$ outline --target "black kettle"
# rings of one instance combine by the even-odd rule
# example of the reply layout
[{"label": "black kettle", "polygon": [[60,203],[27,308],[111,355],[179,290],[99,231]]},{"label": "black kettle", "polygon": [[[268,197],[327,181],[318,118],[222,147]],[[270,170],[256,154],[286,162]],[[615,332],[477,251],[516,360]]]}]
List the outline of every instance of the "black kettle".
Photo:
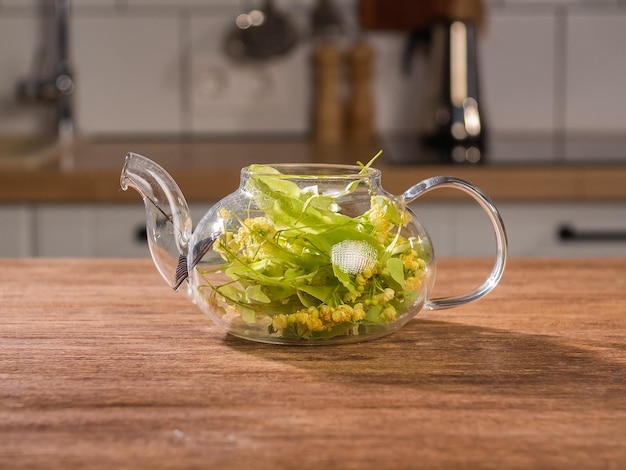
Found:
[{"label": "black kettle", "polygon": [[477,163],[483,161],[486,148],[486,132],[485,119],[479,91],[479,69],[477,49],[477,34],[475,22],[471,19],[459,20],[445,18],[434,20],[427,31],[415,31],[410,35],[405,54],[405,66],[409,67],[414,48],[426,43],[427,71],[425,82],[422,91],[424,95],[420,112],[421,120],[418,126],[418,132],[425,150],[438,154],[438,160],[449,160],[453,162]]}]

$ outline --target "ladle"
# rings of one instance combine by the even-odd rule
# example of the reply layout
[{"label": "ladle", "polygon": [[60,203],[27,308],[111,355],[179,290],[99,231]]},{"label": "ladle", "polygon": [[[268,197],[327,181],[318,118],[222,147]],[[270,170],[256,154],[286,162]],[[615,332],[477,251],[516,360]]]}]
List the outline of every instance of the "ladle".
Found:
[{"label": "ladle", "polygon": [[277,10],[273,0],[264,0],[263,6],[259,9],[252,9],[245,13],[238,15],[235,21],[235,26],[226,39],[226,51],[229,56],[237,60],[267,60],[274,57],[284,55],[291,51],[298,41],[298,34],[295,26],[287,15]]}]

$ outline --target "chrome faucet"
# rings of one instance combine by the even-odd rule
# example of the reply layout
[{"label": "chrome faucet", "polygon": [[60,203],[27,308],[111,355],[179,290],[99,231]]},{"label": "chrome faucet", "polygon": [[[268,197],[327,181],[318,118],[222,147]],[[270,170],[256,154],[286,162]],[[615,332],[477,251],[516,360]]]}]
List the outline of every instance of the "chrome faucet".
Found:
[{"label": "chrome faucet", "polygon": [[[61,142],[69,142],[74,138],[75,126],[73,108],[73,98],[75,86],[70,62],[69,45],[69,32],[70,0],[40,0],[42,19],[42,43],[36,57],[35,66],[31,76],[18,82],[16,94],[19,100],[55,104],[57,112],[56,127],[58,137]],[[49,35],[54,36],[54,41],[50,41]]]}]

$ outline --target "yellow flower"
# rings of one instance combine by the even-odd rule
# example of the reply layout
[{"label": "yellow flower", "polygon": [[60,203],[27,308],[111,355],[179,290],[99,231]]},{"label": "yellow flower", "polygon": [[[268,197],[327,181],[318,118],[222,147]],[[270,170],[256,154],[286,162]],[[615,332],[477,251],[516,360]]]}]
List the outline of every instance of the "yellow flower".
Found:
[{"label": "yellow flower", "polygon": [[402,226],[406,227],[410,221],[411,219],[409,212],[404,209],[401,215],[401,222]]},{"label": "yellow flower", "polygon": [[218,211],[217,213],[219,217],[225,220],[229,220],[231,217],[231,212],[226,209],[227,208],[221,207]]},{"label": "yellow flower", "polygon": [[355,321],[359,321],[364,319],[366,314],[362,303],[358,303],[354,305],[353,311],[353,315],[352,320]]},{"label": "yellow flower", "polygon": [[326,322],[331,322],[332,318],[333,308],[327,305],[322,305],[319,310],[321,319]]},{"label": "yellow flower", "polygon": [[351,319],[353,311],[352,307],[347,305],[343,304],[336,307],[333,311],[331,316],[332,320],[336,323],[340,323],[345,321],[349,321]]},{"label": "yellow flower", "polygon": [[387,321],[391,321],[395,319],[397,314],[395,307],[389,305],[382,310],[382,314],[385,318]]},{"label": "yellow flower", "polygon": [[417,257],[417,253],[412,249],[408,254],[404,254],[400,256],[401,261],[402,260],[404,268],[411,271],[415,271],[419,269],[420,265],[419,266],[419,261]]},{"label": "yellow flower", "polygon": [[310,338],[314,332],[324,331],[328,329],[320,317],[319,310],[315,307],[309,307],[288,315],[284,314],[275,315],[272,319],[272,327],[277,331],[279,331],[292,326],[296,328],[299,335],[305,338]]},{"label": "yellow flower", "polygon": [[216,240],[213,246],[214,250],[219,253],[223,255],[227,254],[229,250],[235,252],[239,250],[239,245],[235,242],[234,238],[233,233],[229,232],[225,232]]},{"label": "yellow flower", "polygon": [[392,300],[395,296],[395,292],[394,290],[390,288],[386,288],[382,293],[376,295],[375,298],[377,304],[384,304]]},{"label": "yellow flower", "polygon": [[310,331],[324,331],[326,328],[322,321],[320,320],[319,316],[314,314],[310,314],[307,319],[306,324]]},{"label": "yellow flower", "polygon": [[271,238],[276,232],[276,230],[272,222],[266,217],[255,217],[253,218],[248,218],[244,220],[235,237],[240,246],[246,246],[252,243],[261,243]]},{"label": "yellow flower", "polygon": [[275,315],[272,319],[272,326],[275,330],[279,331],[287,327],[288,326],[287,317],[287,316],[283,314],[278,314],[280,315]]},{"label": "yellow flower", "polygon": [[411,291],[415,290],[419,290],[421,287],[421,279],[417,278],[419,277],[408,277],[405,281],[405,283],[407,290]]}]

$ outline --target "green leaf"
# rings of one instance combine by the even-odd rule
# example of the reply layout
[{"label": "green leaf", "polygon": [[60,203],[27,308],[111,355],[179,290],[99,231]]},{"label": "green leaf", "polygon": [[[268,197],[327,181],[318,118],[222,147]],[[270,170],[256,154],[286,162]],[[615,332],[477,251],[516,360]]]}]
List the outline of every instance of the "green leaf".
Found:
[{"label": "green leaf", "polygon": [[402,289],[406,289],[406,285],[404,275],[404,268],[402,260],[398,258],[391,258],[387,261],[386,266],[389,271],[391,278],[400,285]]},{"label": "green leaf", "polygon": [[368,309],[365,316],[365,319],[372,322],[379,323],[384,321],[384,320],[380,318],[380,314],[382,311],[382,305],[377,305]]},{"label": "green leaf", "polygon": [[293,280],[303,274],[302,270],[298,268],[289,268],[285,270],[284,275],[285,280]]},{"label": "green leaf", "polygon": [[225,274],[230,278],[241,282],[242,280],[255,282],[263,285],[270,286],[285,287],[287,283],[279,277],[275,277],[266,275],[247,268],[245,265],[234,265],[236,266],[231,266],[225,270]]},{"label": "green leaf", "polygon": [[262,210],[278,225],[288,228],[298,227],[305,231],[314,230],[316,226],[341,223],[350,220],[350,217],[336,213],[328,209],[328,200],[320,200],[322,208],[326,205],[327,209],[320,209],[316,207],[318,196],[300,190],[296,183],[287,180],[272,167],[254,165],[250,167],[254,171],[264,172],[261,174],[251,174],[246,185],[246,189],[252,192],[254,198],[259,204]]},{"label": "green leaf", "polygon": [[247,264],[247,266],[249,269],[260,273],[264,271],[268,266],[269,260],[266,258],[259,260],[259,261]]},{"label": "green leaf", "polygon": [[356,293],[358,292],[351,279],[349,274],[342,271],[337,265],[333,265],[333,272],[336,278],[340,281],[343,286],[347,288],[350,293]]},{"label": "green leaf", "polygon": [[261,303],[269,303],[272,301],[262,290],[262,285],[252,285],[245,288],[246,297],[250,303],[256,302]]},{"label": "green leaf", "polygon": [[326,331],[317,331],[312,333],[311,338],[314,339],[329,339],[338,336],[346,334],[350,330],[356,327],[358,323],[350,322],[343,322]]},{"label": "green leaf", "polygon": [[329,227],[323,234],[326,244],[331,246],[342,241],[349,240],[358,240],[366,242],[377,249],[377,251],[383,251],[375,237],[369,234],[365,231],[359,228],[360,224],[355,223]]},{"label": "green leaf", "polygon": [[313,286],[305,285],[303,286],[299,286],[298,290],[305,292],[310,295],[325,303],[334,292],[338,286],[329,285],[321,286]]},{"label": "green leaf", "polygon": [[296,291],[298,298],[304,307],[309,307],[316,306],[319,302],[313,297],[309,295],[304,291],[300,290]]},{"label": "green leaf", "polygon": [[257,319],[255,310],[251,308],[244,305],[238,305],[237,310],[240,314],[243,320],[248,323],[256,323]]},{"label": "green leaf", "polygon": [[307,201],[310,206],[321,211],[327,211],[332,214],[335,214],[335,211],[331,209],[332,206],[335,202],[335,198],[328,196],[318,195],[311,198]]},{"label": "green leaf", "polygon": [[229,284],[220,286],[216,289],[219,293],[221,295],[228,300],[235,303],[238,303],[242,301],[244,297],[244,292],[240,289],[231,284]]},{"label": "green leaf", "polygon": [[297,184],[284,178],[282,174],[276,169],[269,165],[252,164],[249,168],[251,175],[249,181],[251,187],[256,187],[260,190],[259,186],[264,185],[270,186],[273,190],[272,192],[280,192],[287,196],[290,196],[296,198],[300,195],[300,190]]}]

